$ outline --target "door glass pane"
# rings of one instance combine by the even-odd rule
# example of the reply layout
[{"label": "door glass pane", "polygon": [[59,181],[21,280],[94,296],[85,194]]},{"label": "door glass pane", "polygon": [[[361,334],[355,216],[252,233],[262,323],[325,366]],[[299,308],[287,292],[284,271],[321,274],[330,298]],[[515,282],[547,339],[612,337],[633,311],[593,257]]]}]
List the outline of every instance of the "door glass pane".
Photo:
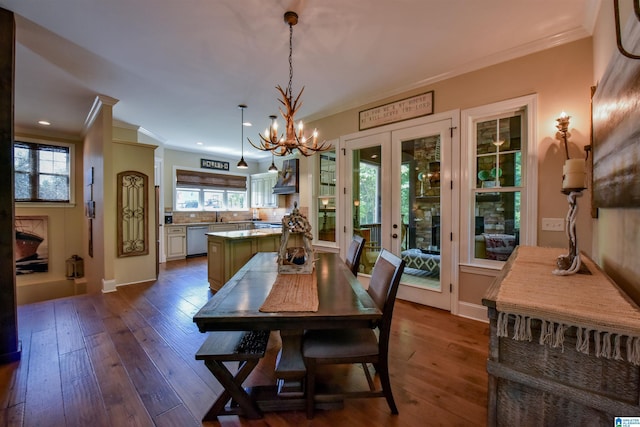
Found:
[{"label": "door glass pane", "polygon": [[474,254],[475,258],[505,261],[514,250],[515,246],[519,244],[520,224],[521,194],[518,190],[514,192],[486,192],[476,194],[475,205],[475,231]]},{"label": "door glass pane", "polygon": [[440,208],[440,151],[441,143],[439,134],[410,140],[402,141],[401,191],[401,254],[406,263],[402,283],[440,288],[440,260],[441,238],[440,227],[441,223]]},{"label": "door glass pane", "polygon": [[336,242],[336,206],[335,202],[336,174],[336,167],[335,150],[319,154],[319,183],[318,200],[317,204],[318,208],[317,216],[318,224],[318,239],[323,241]]},{"label": "door glass pane", "polygon": [[353,151],[352,200],[352,213],[354,234],[361,235],[367,242],[361,258],[360,272],[370,274],[381,248],[381,210],[382,206],[381,187],[381,146],[374,146]]}]

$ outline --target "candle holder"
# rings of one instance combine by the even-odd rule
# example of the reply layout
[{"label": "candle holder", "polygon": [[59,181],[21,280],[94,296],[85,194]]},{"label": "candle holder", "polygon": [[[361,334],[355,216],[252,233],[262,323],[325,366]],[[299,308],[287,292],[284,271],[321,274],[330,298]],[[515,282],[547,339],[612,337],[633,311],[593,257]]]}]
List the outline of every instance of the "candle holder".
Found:
[{"label": "candle holder", "polygon": [[576,224],[578,208],[577,198],[582,196],[582,193],[585,189],[585,181],[586,177],[585,168],[585,160],[579,159],[570,159],[568,151],[568,142],[567,140],[570,135],[568,131],[570,117],[563,112],[558,119],[556,138],[564,143],[566,160],[563,169],[562,193],[567,195],[569,207],[565,223],[565,232],[569,242],[569,253],[557,257],[556,263],[558,268],[551,273],[557,275],[569,275],[579,273],[583,273],[590,274],[588,270],[582,265],[577,243]]},{"label": "candle holder", "polygon": [[577,188],[575,189],[563,189],[563,193],[567,194],[567,198],[569,205],[569,210],[566,217],[565,226],[565,232],[569,242],[569,253],[557,257],[557,269],[551,272],[556,275],[570,275],[580,272],[582,265],[577,243],[576,226],[577,210],[578,212],[577,198],[582,196],[582,192],[585,188]]}]

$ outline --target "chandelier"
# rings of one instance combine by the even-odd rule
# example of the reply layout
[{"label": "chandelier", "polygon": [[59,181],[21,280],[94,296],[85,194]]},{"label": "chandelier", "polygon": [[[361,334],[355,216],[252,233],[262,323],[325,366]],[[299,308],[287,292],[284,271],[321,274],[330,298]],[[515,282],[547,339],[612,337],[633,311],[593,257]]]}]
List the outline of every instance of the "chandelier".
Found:
[{"label": "chandelier", "polygon": [[283,89],[280,85],[275,86],[281,95],[281,99],[277,100],[283,105],[278,109],[285,121],[285,133],[278,136],[278,124],[275,116],[270,116],[271,120],[270,128],[265,131],[265,134],[259,134],[260,140],[258,145],[254,144],[250,139],[248,139],[252,146],[263,151],[271,151],[273,155],[282,156],[294,153],[296,149],[303,155],[307,157],[319,152],[331,149],[331,145],[324,142],[317,144],[318,133],[315,129],[310,137],[304,136],[304,130],[302,121],[300,120],[296,128],[294,116],[302,104],[300,98],[304,90],[304,86],[294,100],[292,89],[293,70],[292,59],[292,49],[293,27],[298,21],[298,16],[295,12],[287,11],[284,15],[284,22],[289,25],[290,38],[289,36],[289,80],[287,88]]}]

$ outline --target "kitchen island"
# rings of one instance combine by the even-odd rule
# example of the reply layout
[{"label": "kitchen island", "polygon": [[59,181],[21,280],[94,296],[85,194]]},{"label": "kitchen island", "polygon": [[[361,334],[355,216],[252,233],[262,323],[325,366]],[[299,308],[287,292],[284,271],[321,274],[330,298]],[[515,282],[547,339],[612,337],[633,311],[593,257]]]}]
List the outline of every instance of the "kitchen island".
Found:
[{"label": "kitchen island", "polygon": [[214,232],[207,233],[208,255],[208,279],[210,287],[213,291],[217,291],[244,265],[258,252],[278,252],[282,232],[281,228],[266,228],[262,229],[241,230]]}]

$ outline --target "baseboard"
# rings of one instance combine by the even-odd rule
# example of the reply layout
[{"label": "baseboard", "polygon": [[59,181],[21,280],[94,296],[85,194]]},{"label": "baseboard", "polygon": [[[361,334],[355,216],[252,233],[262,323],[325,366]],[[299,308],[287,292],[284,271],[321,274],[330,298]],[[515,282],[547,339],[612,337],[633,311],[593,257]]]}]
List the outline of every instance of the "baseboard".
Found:
[{"label": "baseboard", "polygon": [[158,279],[155,277],[149,279],[131,282],[117,284],[116,287],[118,287],[132,285],[143,283],[155,282]]},{"label": "baseboard", "polygon": [[102,292],[104,293],[115,292],[116,290],[116,281],[113,279],[108,280],[102,279]]},{"label": "baseboard", "polygon": [[476,304],[465,302],[458,302],[458,311],[457,315],[463,317],[487,323],[489,322],[487,312],[487,308],[484,306]]}]

